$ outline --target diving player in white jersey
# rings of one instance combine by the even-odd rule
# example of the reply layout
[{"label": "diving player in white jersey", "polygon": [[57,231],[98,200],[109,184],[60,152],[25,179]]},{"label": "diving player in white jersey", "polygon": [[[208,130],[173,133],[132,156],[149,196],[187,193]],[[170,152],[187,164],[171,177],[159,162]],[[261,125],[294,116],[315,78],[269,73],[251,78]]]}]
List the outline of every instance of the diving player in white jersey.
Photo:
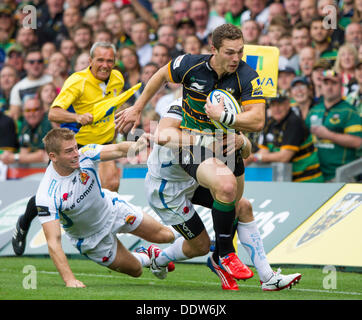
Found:
[{"label": "diving player in white jersey", "polygon": [[[201,144],[208,147],[212,139],[201,137],[191,136],[178,129],[182,119],[181,99],[179,99],[170,104],[168,111],[160,121],[154,137],[160,144],[155,143],[148,160],[148,172],[146,178],[146,195],[151,208],[157,213],[166,225],[170,225],[183,236],[179,238],[170,246],[162,250],[152,244],[148,249],[151,260],[150,270],[157,276],[163,273],[166,265],[171,261],[178,261],[208,254],[210,246],[210,240],[203,223],[194,208],[194,203],[211,209],[213,199],[209,190],[201,186],[177,164],[178,157],[176,156],[179,144]],[[234,225],[240,241],[249,254],[258,273],[262,286],[262,290],[269,291],[277,291],[291,286],[300,280],[302,274],[282,275],[279,270],[275,273],[268,263],[261,238],[254,218],[251,203],[246,199],[241,197],[236,204],[236,214],[237,220]],[[218,255],[216,251],[208,259],[207,264],[210,269],[217,274],[221,281],[223,290],[238,290],[238,285],[234,278],[216,261]],[[235,135],[235,140],[231,141],[233,145],[229,144],[227,149],[231,153],[240,148],[242,149],[242,157],[247,158],[251,151],[251,143],[243,134]]]},{"label": "diving player in white jersey", "polygon": [[79,150],[73,132],[64,128],[51,129],[44,139],[44,145],[51,161],[40,184],[36,196],[36,203],[38,214],[47,242],[50,255],[67,287],[86,287],[81,281],[77,280],[71,270],[61,245],[61,231],[60,224],[62,224],[67,236],[80,253],[94,261],[113,270],[135,277],[142,275],[142,266],[149,266],[150,260],[147,252],[129,252],[116,237],[116,233],[130,233],[149,241],[160,243],[168,243],[175,240],[174,232],[169,228],[162,225],[151,217],[126,201],[117,193],[101,188],[99,177],[96,171],[96,162],[101,161],[112,160],[126,156],[129,151],[134,154],[147,145],[148,136],[144,135],[136,142],[123,142],[118,144],[102,145],[87,145]]}]

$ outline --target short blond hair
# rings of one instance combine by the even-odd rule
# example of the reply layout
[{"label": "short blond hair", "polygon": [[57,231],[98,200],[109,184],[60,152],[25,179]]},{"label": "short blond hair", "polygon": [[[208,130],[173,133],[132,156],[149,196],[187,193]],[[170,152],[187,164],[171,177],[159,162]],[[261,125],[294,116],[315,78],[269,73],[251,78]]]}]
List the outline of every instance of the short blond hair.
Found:
[{"label": "short blond hair", "polygon": [[75,133],[72,131],[66,128],[52,128],[46,135],[43,139],[44,146],[47,153],[53,152],[54,153],[59,154],[61,150],[61,143],[64,141],[69,141],[73,139],[75,139]]}]

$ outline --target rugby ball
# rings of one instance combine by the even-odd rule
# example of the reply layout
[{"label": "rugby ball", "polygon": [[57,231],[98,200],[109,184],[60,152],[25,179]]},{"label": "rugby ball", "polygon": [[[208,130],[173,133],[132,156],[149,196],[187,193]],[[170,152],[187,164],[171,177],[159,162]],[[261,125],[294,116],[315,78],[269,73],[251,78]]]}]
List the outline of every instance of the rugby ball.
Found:
[{"label": "rugby ball", "polygon": [[[222,97],[224,98],[224,110],[231,113],[236,114],[243,112],[243,108],[239,105],[235,98],[228,92],[222,89],[216,89],[212,91],[211,91],[209,95],[209,96],[211,103],[216,104],[220,102]],[[214,124],[216,128],[220,129],[227,133],[228,130],[232,130],[233,129],[220,122],[212,119],[210,119],[213,124]]]}]

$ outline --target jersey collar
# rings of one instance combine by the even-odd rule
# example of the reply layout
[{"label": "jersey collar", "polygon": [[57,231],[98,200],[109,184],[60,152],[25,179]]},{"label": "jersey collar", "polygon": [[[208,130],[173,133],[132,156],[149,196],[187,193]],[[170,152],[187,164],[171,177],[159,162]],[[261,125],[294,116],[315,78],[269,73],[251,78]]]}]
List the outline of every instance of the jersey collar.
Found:
[{"label": "jersey collar", "polygon": [[106,83],[104,84],[107,85],[110,79],[111,75],[111,73],[109,77],[106,81],[104,81],[100,80],[95,77],[91,71],[91,67],[90,65],[87,69],[87,71],[90,76],[94,81],[95,82],[98,84],[102,83]]}]

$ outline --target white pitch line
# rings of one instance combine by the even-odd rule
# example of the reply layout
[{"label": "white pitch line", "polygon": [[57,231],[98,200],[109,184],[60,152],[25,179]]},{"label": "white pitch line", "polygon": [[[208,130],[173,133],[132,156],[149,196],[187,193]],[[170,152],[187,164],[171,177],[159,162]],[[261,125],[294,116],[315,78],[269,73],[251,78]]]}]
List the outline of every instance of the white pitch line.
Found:
[{"label": "white pitch line", "polygon": [[[343,291],[325,290],[311,289],[303,288],[299,288],[293,287],[293,291],[309,292],[320,293],[339,294],[352,295],[358,295],[362,296],[362,292],[347,292]],[[119,276],[111,275],[92,274],[84,273],[74,273],[74,275],[80,276],[84,276],[104,278],[119,278]],[[191,280],[173,280],[173,282],[184,283],[202,284],[213,285],[220,285],[220,283],[210,282],[203,282]],[[255,285],[239,284],[240,287],[260,288],[260,286]],[[140,278],[132,278],[135,280],[140,280],[153,281],[157,279],[153,278],[147,278],[144,277]],[[41,271],[37,271],[40,273],[49,274],[53,274],[58,275],[58,272]],[[287,290],[289,289],[284,289]]]}]

